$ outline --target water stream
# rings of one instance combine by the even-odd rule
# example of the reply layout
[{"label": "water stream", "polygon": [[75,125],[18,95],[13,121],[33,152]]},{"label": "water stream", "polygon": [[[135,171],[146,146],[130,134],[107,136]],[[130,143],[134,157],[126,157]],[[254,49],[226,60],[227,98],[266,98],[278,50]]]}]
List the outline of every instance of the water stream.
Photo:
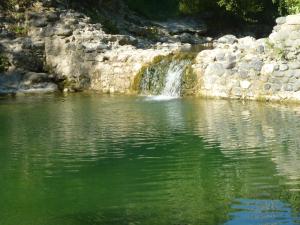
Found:
[{"label": "water stream", "polygon": [[140,87],[140,91],[142,95],[150,96],[150,99],[161,100],[166,100],[173,99],[181,97],[182,91],[182,85],[184,77],[184,72],[185,74],[187,68],[191,63],[191,59],[171,59],[167,57],[159,62],[151,66],[145,70],[141,82]]},{"label": "water stream", "polygon": [[174,61],[170,63],[168,70],[165,76],[165,85],[160,95],[154,97],[155,99],[160,100],[166,100],[170,99],[179,98],[181,95],[182,80],[183,74],[184,73],[187,66],[191,62],[188,60],[182,60],[178,61]]}]

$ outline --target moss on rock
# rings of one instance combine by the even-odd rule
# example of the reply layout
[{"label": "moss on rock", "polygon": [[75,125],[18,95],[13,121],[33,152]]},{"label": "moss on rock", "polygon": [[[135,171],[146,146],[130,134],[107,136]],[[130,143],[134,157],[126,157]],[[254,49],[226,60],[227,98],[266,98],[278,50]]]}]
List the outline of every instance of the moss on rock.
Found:
[{"label": "moss on rock", "polygon": [[166,56],[160,55],[154,58],[152,62],[144,65],[136,75],[132,86],[132,90],[139,93],[150,94],[159,94],[164,87],[165,81],[165,76],[169,68],[170,63],[174,61],[178,61],[186,60],[191,63],[187,63],[186,68],[184,74],[182,78],[182,92],[184,95],[190,93],[195,87],[197,82],[197,78],[191,66],[197,54],[191,51],[192,52],[175,52],[170,54]]}]

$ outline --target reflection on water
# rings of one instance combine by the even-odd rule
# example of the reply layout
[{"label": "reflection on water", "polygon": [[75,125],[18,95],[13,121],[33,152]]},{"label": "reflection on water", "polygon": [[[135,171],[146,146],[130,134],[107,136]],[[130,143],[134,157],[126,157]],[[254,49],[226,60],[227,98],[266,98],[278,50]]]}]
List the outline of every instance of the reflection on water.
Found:
[{"label": "reflection on water", "polygon": [[244,224],[259,225],[263,224],[274,225],[285,225],[283,224],[290,225],[299,224],[300,220],[300,217],[294,216],[292,211],[289,205],[278,200],[258,200],[244,199],[240,199],[231,207],[236,211],[230,214],[232,216],[232,220],[228,221],[225,225],[237,225]]},{"label": "reflection on water", "polygon": [[10,225],[21,224],[42,225],[131,224],[204,224],[208,225],[223,224],[299,224],[300,202],[300,107],[250,102],[244,103],[233,101],[209,101],[198,99],[177,99],[170,101],[152,101],[147,98],[123,97],[108,97],[88,95],[73,95],[65,97],[55,96],[32,97],[0,100],[0,201],[5,202],[0,207],[0,224]]}]

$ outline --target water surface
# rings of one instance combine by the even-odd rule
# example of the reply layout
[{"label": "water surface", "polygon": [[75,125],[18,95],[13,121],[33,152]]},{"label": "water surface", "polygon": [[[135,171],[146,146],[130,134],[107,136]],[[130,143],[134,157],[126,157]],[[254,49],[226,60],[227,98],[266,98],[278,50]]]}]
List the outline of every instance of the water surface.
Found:
[{"label": "water surface", "polygon": [[192,98],[163,101],[156,101],[143,97],[114,97],[81,94],[66,96],[37,96],[12,99],[0,98],[0,225],[136,225],[203,225],[279,225],[283,224],[296,225],[300,224],[300,106],[290,106],[249,102],[207,100]]}]

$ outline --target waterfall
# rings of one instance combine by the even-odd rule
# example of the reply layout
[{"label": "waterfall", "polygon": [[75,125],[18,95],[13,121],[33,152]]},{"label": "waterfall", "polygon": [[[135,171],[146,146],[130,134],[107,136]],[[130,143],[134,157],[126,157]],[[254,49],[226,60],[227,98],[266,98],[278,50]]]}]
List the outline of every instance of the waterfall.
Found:
[{"label": "waterfall", "polygon": [[177,98],[181,97],[183,79],[185,72],[187,68],[191,63],[191,59],[179,59],[169,58],[165,57],[160,61],[150,66],[143,72],[141,81],[139,86],[140,88],[140,93],[149,97],[156,100],[165,100]]},{"label": "waterfall", "polygon": [[162,92],[159,96],[161,97],[170,98],[177,98],[181,96],[181,90],[182,76],[185,71],[186,67],[190,61],[188,60],[183,60],[179,61],[172,61],[169,66],[166,76],[165,81],[165,85]]}]

